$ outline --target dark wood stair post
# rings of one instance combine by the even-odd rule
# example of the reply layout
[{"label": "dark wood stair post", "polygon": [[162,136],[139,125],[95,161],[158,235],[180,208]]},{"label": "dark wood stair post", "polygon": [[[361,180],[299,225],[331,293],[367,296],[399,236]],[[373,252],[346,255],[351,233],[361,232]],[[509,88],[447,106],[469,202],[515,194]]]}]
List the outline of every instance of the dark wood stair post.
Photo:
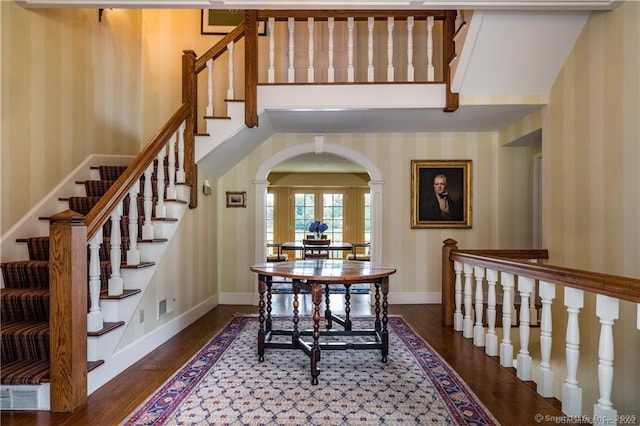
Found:
[{"label": "dark wood stair post", "polygon": [[50,316],[50,402],[51,412],[72,412],[87,402],[87,340],[88,284],[87,245],[87,228],[83,223],[84,215],[68,210],[55,215],[51,218],[50,235],[50,293],[51,297]]},{"label": "dark wood stair post", "polygon": [[442,263],[441,267],[442,273],[442,282],[441,286],[442,298],[442,326],[453,327],[453,315],[455,308],[454,302],[455,278],[454,266],[453,261],[450,260],[451,251],[458,250],[457,241],[452,239],[448,239],[443,242],[442,253]]}]

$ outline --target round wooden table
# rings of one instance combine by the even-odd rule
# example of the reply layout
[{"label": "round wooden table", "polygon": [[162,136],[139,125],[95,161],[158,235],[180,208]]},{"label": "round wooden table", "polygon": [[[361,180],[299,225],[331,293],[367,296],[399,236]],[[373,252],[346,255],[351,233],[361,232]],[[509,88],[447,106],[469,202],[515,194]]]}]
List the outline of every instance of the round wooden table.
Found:
[{"label": "round wooden table", "polygon": [[[365,261],[353,261],[333,259],[313,259],[286,262],[260,263],[249,268],[258,274],[259,288],[259,312],[258,351],[259,360],[264,361],[265,348],[286,349],[301,349],[310,357],[311,383],[317,385],[319,372],[317,364],[320,359],[321,348],[340,349],[381,349],[382,362],[387,362],[388,352],[388,304],[389,276],[396,272],[395,268],[378,265]],[[375,320],[373,329],[361,330],[353,330],[349,314],[349,286],[358,283],[372,283],[375,288]],[[287,278],[291,280],[294,295],[293,302],[293,328],[289,330],[272,330],[271,305],[271,288],[273,277]],[[313,330],[298,330],[298,294],[303,289],[311,293],[314,306],[313,321]],[[332,314],[328,305],[330,286],[340,285],[345,287],[345,299],[346,315],[344,319]],[[336,342],[326,343],[320,342],[320,337],[325,335],[350,336],[375,336],[375,342]],[[326,329],[320,331],[320,307],[323,286],[325,288],[327,307],[325,313]],[[291,336],[291,343],[272,342],[272,336],[283,335]],[[342,330],[333,330],[333,321],[343,326]],[[305,341],[303,336],[312,336],[312,342]]]}]

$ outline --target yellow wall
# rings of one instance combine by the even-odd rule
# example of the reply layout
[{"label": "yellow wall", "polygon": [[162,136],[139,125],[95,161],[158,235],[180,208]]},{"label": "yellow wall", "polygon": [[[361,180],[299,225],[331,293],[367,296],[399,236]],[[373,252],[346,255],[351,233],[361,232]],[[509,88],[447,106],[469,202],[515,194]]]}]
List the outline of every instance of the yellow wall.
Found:
[{"label": "yellow wall", "polygon": [[97,9],[52,10],[42,9],[25,10],[13,2],[1,1],[1,11],[2,74],[1,185],[2,201],[0,235],[4,233],[34,205],[90,154],[132,154],[140,151],[140,110],[139,95],[141,54],[140,50],[141,12],[133,10],[107,11],[102,23],[98,22]]},{"label": "yellow wall", "polygon": [[[640,2],[628,1],[615,11],[594,13],[589,20],[554,84],[549,97],[549,105],[543,117],[543,246],[550,251],[550,263],[594,271],[639,278],[640,274],[640,61]],[[619,414],[638,414],[640,406],[640,370],[637,365],[640,354],[640,332],[635,328],[636,304],[621,303],[620,318],[614,327],[615,349],[613,400]],[[581,353],[580,365],[596,370],[599,330],[592,297],[585,297],[585,307],[581,315],[580,348],[597,348],[590,353]],[[597,399],[596,377],[579,377],[586,386],[584,400],[590,404]],[[554,330],[554,350],[563,351],[564,332]],[[562,306],[563,294],[557,294],[558,305]]]},{"label": "yellow wall", "polygon": [[[325,144],[342,144],[361,153],[379,167],[384,178],[383,201],[383,234],[382,261],[399,269],[392,279],[391,294],[407,293],[433,294],[440,292],[440,254],[442,241],[451,237],[460,242],[460,246],[469,248],[492,247],[496,245],[497,217],[494,213],[497,205],[497,137],[495,133],[347,134],[325,134]],[[219,180],[219,191],[247,191],[248,205],[246,209],[223,209],[220,213],[220,231],[219,236],[221,293],[253,293],[255,289],[255,275],[248,270],[254,259],[254,218],[255,214],[253,180],[259,165],[275,152],[299,143],[307,143],[313,140],[312,134],[277,134],[266,141]],[[410,163],[411,159],[471,159],[473,163],[473,229],[411,229],[410,224]]]}]

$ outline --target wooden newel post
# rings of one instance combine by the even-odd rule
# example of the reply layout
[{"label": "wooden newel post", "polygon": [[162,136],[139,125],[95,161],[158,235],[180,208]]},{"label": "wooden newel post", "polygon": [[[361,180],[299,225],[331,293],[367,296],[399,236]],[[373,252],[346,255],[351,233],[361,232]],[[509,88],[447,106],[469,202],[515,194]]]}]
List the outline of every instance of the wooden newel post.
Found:
[{"label": "wooden newel post", "polygon": [[84,215],[68,210],[52,216],[50,230],[50,328],[50,403],[52,412],[72,412],[87,402],[87,323],[88,301],[87,228],[83,223]]},{"label": "wooden newel post", "polygon": [[197,112],[197,75],[195,69],[196,53],[191,50],[184,50],[182,60],[182,101],[190,104],[190,115],[186,122],[184,133],[184,165],[186,177],[186,183],[191,185],[191,193],[189,205],[190,208],[196,208],[198,203],[197,167],[195,163],[195,135],[197,126],[196,122]]},{"label": "wooden newel post", "polygon": [[449,327],[453,326],[453,315],[455,307],[454,294],[455,281],[454,262],[450,260],[451,251],[458,250],[457,241],[452,239],[448,239],[443,242],[442,253],[442,283],[441,287],[442,295],[442,324]]},{"label": "wooden newel post", "polygon": [[258,37],[257,14],[257,10],[246,10],[244,23],[245,27],[245,117],[245,125],[250,128],[258,126],[257,101],[258,63]]}]

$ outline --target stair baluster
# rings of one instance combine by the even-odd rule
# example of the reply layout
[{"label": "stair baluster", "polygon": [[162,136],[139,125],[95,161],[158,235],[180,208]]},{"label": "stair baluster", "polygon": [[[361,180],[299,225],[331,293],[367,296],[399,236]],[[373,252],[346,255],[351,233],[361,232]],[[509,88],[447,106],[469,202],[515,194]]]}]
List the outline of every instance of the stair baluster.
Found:
[{"label": "stair baluster", "polygon": [[122,242],[121,235],[121,220],[123,207],[122,200],[111,214],[111,227],[110,244],[111,248],[110,252],[111,272],[111,276],[108,282],[108,296],[122,295],[124,288],[123,279],[120,272],[121,258],[121,246]]},{"label": "stair baluster", "polygon": [[142,240],[153,240],[154,234],[153,226],[151,221],[153,204],[152,195],[152,181],[151,183],[153,168],[153,162],[147,168],[144,173],[144,200],[143,204],[144,214],[144,224],[142,230]]},{"label": "stair baluster", "polygon": [[93,332],[98,331],[103,328],[103,315],[99,303],[101,284],[100,275],[101,271],[100,264],[99,252],[103,239],[103,230],[99,229],[89,243],[89,254],[90,258],[89,265],[89,284],[90,307],[87,319],[87,327],[89,332]]},{"label": "stair baluster", "polygon": [[129,209],[128,213],[129,217],[129,238],[130,244],[127,253],[127,265],[131,266],[140,265],[141,261],[140,252],[137,244],[139,232],[138,227],[138,209],[137,202],[139,189],[139,185],[133,185],[129,191]]}]

